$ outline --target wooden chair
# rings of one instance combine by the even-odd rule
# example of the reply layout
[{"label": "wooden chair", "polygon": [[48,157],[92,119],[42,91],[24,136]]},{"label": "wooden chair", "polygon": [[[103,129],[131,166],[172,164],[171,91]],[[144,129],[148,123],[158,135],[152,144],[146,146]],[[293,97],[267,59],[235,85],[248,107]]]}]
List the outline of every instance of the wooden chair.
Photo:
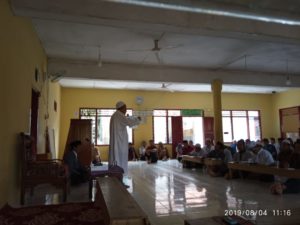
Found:
[{"label": "wooden chair", "polygon": [[36,185],[48,183],[54,185],[63,189],[63,201],[65,202],[67,197],[68,179],[67,168],[62,161],[57,159],[49,160],[37,160],[37,155],[35,149],[34,138],[27,134],[21,133],[21,147],[20,145],[21,153],[21,197],[20,201],[22,206],[24,203],[26,188],[30,188],[30,194],[33,195],[33,190]]}]

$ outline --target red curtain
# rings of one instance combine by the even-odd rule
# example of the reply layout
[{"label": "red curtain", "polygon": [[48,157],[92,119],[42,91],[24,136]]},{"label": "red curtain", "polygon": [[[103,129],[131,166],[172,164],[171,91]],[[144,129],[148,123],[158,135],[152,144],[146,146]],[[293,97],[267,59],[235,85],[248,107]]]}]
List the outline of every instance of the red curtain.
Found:
[{"label": "red curtain", "polygon": [[176,145],[177,147],[178,143],[182,143],[183,139],[183,132],[182,117],[180,116],[176,117],[171,117],[172,127],[172,154],[173,158],[176,158],[177,155],[176,150]]}]

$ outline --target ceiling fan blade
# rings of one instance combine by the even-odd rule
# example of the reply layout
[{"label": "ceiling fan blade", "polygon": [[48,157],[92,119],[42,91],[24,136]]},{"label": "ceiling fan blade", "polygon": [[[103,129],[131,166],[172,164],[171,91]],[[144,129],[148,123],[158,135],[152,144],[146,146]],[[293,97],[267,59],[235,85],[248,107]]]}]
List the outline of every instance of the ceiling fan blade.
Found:
[{"label": "ceiling fan blade", "polygon": [[172,49],[181,47],[185,46],[183,44],[180,44],[176,45],[172,45],[164,47],[161,48],[165,50],[166,49]]},{"label": "ceiling fan blade", "polygon": [[141,64],[145,64],[144,63],[146,60],[149,54],[150,53],[147,53],[141,62]]},{"label": "ceiling fan blade", "polygon": [[156,40],[161,41],[165,34],[165,32],[163,32],[159,38]]},{"label": "ceiling fan blade", "polygon": [[161,59],[158,51],[154,52],[155,54],[155,56],[159,65],[161,65]]},{"label": "ceiling fan blade", "polygon": [[169,88],[169,86],[173,85],[171,83],[167,84],[166,83],[162,83],[161,89],[164,89],[165,90],[173,93],[174,91],[174,90]]},{"label": "ceiling fan blade", "polygon": [[150,51],[153,49],[135,49],[131,50],[126,50],[126,52],[143,52]]}]

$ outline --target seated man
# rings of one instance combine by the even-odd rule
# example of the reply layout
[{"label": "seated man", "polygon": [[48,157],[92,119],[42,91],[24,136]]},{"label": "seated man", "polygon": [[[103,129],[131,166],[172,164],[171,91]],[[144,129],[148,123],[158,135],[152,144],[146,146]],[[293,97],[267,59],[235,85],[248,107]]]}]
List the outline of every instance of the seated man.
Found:
[{"label": "seated man", "polygon": [[192,152],[193,151],[193,147],[192,147],[189,145],[187,140],[183,140],[183,144],[182,153],[184,155],[189,155],[191,151]]},{"label": "seated man", "polygon": [[215,146],[215,150],[213,150],[209,153],[207,157],[210,158],[212,158],[221,159],[223,163],[221,164],[223,165],[215,166],[209,166],[208,169],[208,173],[212,176],[224,176],[228,174],[228,169],[227,164],[232,161],[232,158],[231,151],[226,148],[223,143],[218,141]]},{"label": "seated man", "polygon": [[251,160],[253,157],[253,153],[250,151],[246,151],[246,148],[245,141],[242,139],[237,142],[237,151],[233,156],[233,161],[238,162]]},{"label": "seated man", "polygon": [[183,147],[182,143],[178,143],[176,147],[176,151],[177,155],[176,156],[178,161],[181,162],[183,153]]},{"label": "seated man", "polygon": [[149,140],[149,146],[147,146],[145,154],[145,157],[149,164],[150,163],[156,163],[158,159],[157,147],[155,145],[153,140]]},{"label": "seated man", "polygon": [[[255,147],[253,148],[253,152],[255,155],[253,159],[253,162],[261,165],[268,165],[268,166],[276,164],[275,163],[275,162],[272,155],[268,150],[264,149],[261,142],[257,141]],[[273,175],[263,174],[259,176],[261,181],[269,182],[274,181],[274,177]]]},{"label": "seated man", "polygon": [[64,162],[68,165],[68,169],[70,174],[71,185],[74,185],[82,183],[87,181],[88,179],[88,170],[83,166],[82,166],[77,157],[78,150],[81,145],[81,141],[79,140],[78,140],[70,143],[70,149],[64,158]]},{"label": "seated man", "polygon": [[[252,152],[246,150],[246,145],[244,140],[242,139],[240,139],[237,143],[237,151],[233,156],[233,161],[236,162],[247,162],[252,161],[252,160],[254,156]],[[249,173],[245,171],[239,171],[233,170],[232,173],[233,178],[243,177],[247,177]]]},{"label": "seated man", "polygon": [[[271,187],[271,193],[274,194],[296,193],[300,193],[300,179],[288,178],[285,179],[280,181],[280,180],[274,183]],[[295,143],[295,148],[293,153],[291,154],[290,161],[285,163],[281,162],[280,165],[283,166],[292,168],[296,169],[300,169],[300,140]]]},{"label": "seated man", "polygon": [[137,155],[136,154],[135,149],[132,143],[129,143],[128,154],[128,161],[135,161],[137,159]]},{"label": "seated man", "polygon": [[291,158],[291,156],[293,153],[293,151],[289,140],[286,139],[282,141],[280,151],[278,155],[278,159],[279,163],[280,164],[284,162],[289,162]]},{"label": "seated man", "polygon": [[147,160],[145,159],[146,145],[147,145],[146,141],[142,141],[141,144],[141,145],[139,149],[139,156],[140,160]]},{"label": "seated man", "polygon": [[264,138],[263,141],[263,148],[267,150],[271,153],[274,160],[278,159],[277,158],[277,151],[274,145],[270,144],[268,139],[266,138]]},{"label": "seated man", "polygon": [[212,142],[211,139],[206,139],[205,142],[205,144],[203,148],[205,152],[207,152],[208,155],[213,149],[214,151],[214,147]]},{"label": "seated man", "polygon": [[166,161],[169,157],[168,153],[168,149],[165,147],[164,146],[162,142],[159,142],[158,145],[158,159],[161,160]]},{"label": "seated man", "polygon": [[188,143],[189,146],[191,150],[192,152],[195,148],[194,144],[192,140],[189,140]]},{"label": "seated man", "polygon": [[272,155],[268,150],[264,149],[262,143],[258,141],[257,140],[255,147],[253,148],[253,152],[255,156],[254,155],[253,162],[254,162],[258,164],[265,165],[270,165],[275,164],[275,162]]},{"label": "seated man", "polygon": [[200,144],[196,144],[195,147],[194,151],[191,152],[190,155],[193,156],[206,157],[207,155],[207,153],[202,149]]}]

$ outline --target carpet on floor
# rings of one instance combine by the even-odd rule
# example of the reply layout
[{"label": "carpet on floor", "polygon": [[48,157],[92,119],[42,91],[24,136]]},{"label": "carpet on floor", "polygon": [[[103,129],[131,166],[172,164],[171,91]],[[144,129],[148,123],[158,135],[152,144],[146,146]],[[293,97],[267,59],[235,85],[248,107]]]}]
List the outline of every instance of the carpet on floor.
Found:
[{"label": "carpet on floor", "polygon": [[18,208],[14,208],[6,204],[0,211],[0,225],[65,225],[100,225],[104,224],[103,217],[103,210],[92,202],[87,202],[83,203],[69,203],[54,205],[45,205],[31,206]]}]

